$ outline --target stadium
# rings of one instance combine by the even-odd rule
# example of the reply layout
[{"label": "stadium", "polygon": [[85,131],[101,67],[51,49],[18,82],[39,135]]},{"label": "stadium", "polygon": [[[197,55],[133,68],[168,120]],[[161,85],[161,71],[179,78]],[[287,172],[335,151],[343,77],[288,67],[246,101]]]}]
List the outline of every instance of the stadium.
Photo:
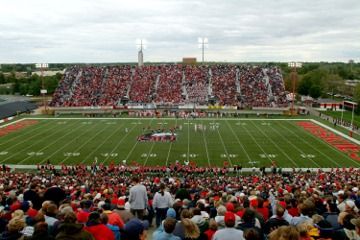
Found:
[{"label": "stadium", "polygon": [[[136,1],[132,4],[113,1],[101,4],[90,1],[84,5],[81,1],[66,2],[70,9],[59,5],[55,12],[51,3],[35,0],[36,4],[0,3],[0,25],[4,30],[0,30],[0,66],[0,239],[50,240],[54,239],[125,240],[196,240],[299,240],[318,239],[347,240],[360,239],[360,131],[360,65],[357,60],[358,46],[350,39],[359,37],[358,31],[347,31],[349,23],[328,18],[321,7],[307,1],[299,5],[303,12],[295,14],[296,6],[286,3],[246,3],[241,10],[238,2],[214,3],[210,0],[200,0],[193,3],[182,1]],[[360,5],[350,0],[342,5],[327,6],[328,10],[343,16],[351,15]],[[300,27],[292,32],[294,21],[299,19],[312,23],[314,33]],[[322,40],[331,36],[338,42],[330,43]],[[348,40],[338,36],[339,32],[347,32]],[[253,14],[254,9],[263,9],[263,15]],[[330,21],[335,30],[321,23]],[[199,46],[196,50],[191,49],[193,42]],[[339,47],[348,48],[339,53]],[[38,14],[37,7],[44,15]]]}]

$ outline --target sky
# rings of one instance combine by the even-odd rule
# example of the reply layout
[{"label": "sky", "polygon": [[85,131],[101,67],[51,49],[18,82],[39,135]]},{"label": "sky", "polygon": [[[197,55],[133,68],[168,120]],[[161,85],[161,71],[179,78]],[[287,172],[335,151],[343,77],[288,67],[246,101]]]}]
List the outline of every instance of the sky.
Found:
[{"label": "sky", "polygon": [[60,0],[0,0],[0,63],[34,63],[38,62],[59,63],[83,62],[87,63],[104,62],[137,62],[136,39],[146,39],[147,43],[143,58],[147,62],[179,62],[184,57],[195,57],[201,61],[201,51],[198,47],[198,37],[205,37],[210,40],[205,52],[205,61],[234,62],[261,62],[312,61],[346,62],[350,59],[360,62],[360,0],[189,0]]}]

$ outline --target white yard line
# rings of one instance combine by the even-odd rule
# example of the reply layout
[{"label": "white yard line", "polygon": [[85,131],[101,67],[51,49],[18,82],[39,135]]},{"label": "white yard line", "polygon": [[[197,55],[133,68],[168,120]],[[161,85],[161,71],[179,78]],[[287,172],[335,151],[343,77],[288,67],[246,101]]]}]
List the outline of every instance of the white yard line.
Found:
[{"label": "white yard line", "polygon": [[[1,161],[0,162],[1,163],[11,158],[12,158],[20,153],[21,153],[37,144],[37,142],[34,143],[29,145],[25,148],[22,149],[14,154],[10,155],[6,158]],[[18,145],[28,141],[39,135],[43,134],[43,132],[38,132],[40,133],[36,134],[29,138],[19,142],[6,149],[7,150],[12,149],[14,147],[18,146]],[[56,131],[51,134],[46,136],[40,140],[42,141],[51,137],[57,133]],[[53,129],[54,127],[51,128],[45,131],[45,133],[53,131]]]},{"label": "white yard line", "polygon": [[[114,134],[109,135],[105,140],[94,149],[82,159],[81,164],[85,162],[89,156],[95,152],[106,143],[109,138],[114,135],[116,131],[117,132],[118,128],[117,130],[112,133]],[[88,142],[93,139],[101,133],[108,129],[109,128],[113,127],[112,125],[108,125],[108,126],[101,131],[100,131],[94,136],[88,140],[88,141],[81,145],[79,151],[81,151],[81,148]],[[121,127],[123,125],[122,123]],[[120,127],[119,128],[120,130]]]},{"label": "white yard line", "polygon": [[27,118],[22,118],[24,119],[20,119],[6,124],[0,125],[0,129],[10,125],[14,124],[18,122],[20,122],[26,119]]},{"label": "white yard line", "polygon": [[[222,144],[227,157],[227,159],[230,164],[230,166],[233,166],[232,162],[229,156],[229,154],[226,147],[224,142],[220,133],[219,128],[216,128],[220,139]],[[216,126],[215,123],[214,126]],[[213,123],[215,122],[214,120]]]},{"label": "white yard line", "polygon": [[[76,137],[59,148],[50,155],[43,159],[40,163],[43,163],[46,159],[50,159],[53,156],[57,154],[60,150],[64,149],[64,148],[78,139],[82,136],[86,134],[89,131],[86,131]],[[86,127],[85,125],[79,124],[79,126],[74,129],[75,130],[78,130],[79,128]],[[96,124],[93,124],[92,128],[95,128]],[[74,132],[73,131],[73,129],[71,132],[70,130],[70,133]],[[68,135],[67,133],[66,135]]]},{"label": "white yard line", "polygon": [[[25,135],[27,138],[27,136],[41,128],[42,128],[47,125],[50,125],[50,122],[47,122],[44,126],[40,124],[39,124],[35,126],[36,125],[28,126],[33,128],[31,129],[27,132],[23,134],[21,134],[9,139],[7,139],[7,141],[3,143],[0,143],[0,146],[4,145],[9,142],[11,142],[17,139],[17,138],[21,138],[24,139]],[[19,131],[26,130],[24,129],[19,129]],[[10,124],[7,125],[10,125],[14,123],[16,122],[14,122]],[[23,119],[18,120],[21,121],[25,119]]]},{"label": "white yard line", "polygon": [[[306,155],[307,154],[300,149],[300,148],[295,145],[290,141],[282,135],[280,134],[270,125],[270,128],[273,129],[273,133],[274,132],[280,137],[284,140],[294,148],[301,154],[302,154]],[[307,157],[306,158],[306,159],[313,162],[317,167],[321,167],[314,159]],[[283,125],[279,124],[281,128],[281,126]],[[286,129],[289,131],[287,128]]]},{"label": "white yard line", "polygon": [[153,149],[155,145],[155,141],[154,141],[149,151],[148,152],[147,156],[143,164],[143,166],[146,166],[146,164],[150,156],[150,154],[151,154]]},{"label": "white yard line", "polygon": [[[173,143],[174,142],[170,142],[170,144],[166,160],[166,165],[167,167],[170,155],[171,150]],[[176,132],[177,123],[178,119],[176,117],[175,124],[175,129],[174,130],[176,134]]]},{"label": "white yard line", "polygon": [[249,161],[250,163],[251,159],[248,153],[239,139],[232,127],[229,122],[226,122],[232,132],[232,133],[235,137],[238,143],[244,152],[247,157],[247,158]]},{"label": "white yard line", "polygon": [[[301,138],[289,128],[285,126],[281,125],[280,126],[284,128],[288,131],[292,133],[298,139],[299,139],[312,149],[314,150],[325,157],[326,158],[335,164],[335,165],[340,166],[338,163],[333,161],[329,156],[318,150],[306,141],[305,140]],[[321,144],[329,146],[329,145],[320,139],[314,136],[310,133],[306,131],[305,131],[307,134],[308,135],[320,142]],[[331,146],[331,148],[337,152],[339,152],[338,151],[334,149]]]},{"label": "white yard line", "polygon": [[275,147],[286,157],[294,164],[294,166],[298,167],[298,165],[287,153],[283,151],[284,150],[277,145],[279,144],[276,144],[270,137],[269,138],[267,134],[254,124],[251,124],[257,129],[269,140],[270,140]]},{"label": "white yard line", "polygon": [[[107,160],[111,155],[111,154],[115,152],[116,150],[127,136],[134,130],[132,129],[135,129],[137,125],[134,125],[117,143],[110,153],[105,159],[103,162],[105,164]],[[120,129],[122,128],[120,128],[116,130],[111,136],[112,136]],[[120,126],[124,126],[124,122],[123,124]]]},{"label": "white yard line", "polygon": [[[49,147],[50,146],[57,142],[61,139],[67,136],[75,131],[81,127],[83,126],[80,125],[74,129],[71,130],[73,131],[68,131],[67,133],[63,135],[59,138],[56,139],[56,141],[52,142],[48,145],[39,150],[36,151],[39,152],[43,151]],[[17,163],[20,164],[24,162],[28,159],[32,157],[33,156],[29,156],[24,159],[21,161]],[[45,156],[45,157],[42,161],[41,160],[39,164],[43,163],[46,159],[50,159],[50,156]],[[56,132],[59,132],[65,130],[63,129],[58,129],[60,130]],[[69,124],[69,127],[73,127],[71,126],[76,124]]]},{"label": "white yard line", "polygon": [[[205,132],[206,131],[202,130],[203,137],[205,148],[208,161],[208,165],[209,167],[211,166],[209,154],[207,143],[206,139]],[[201,123],[203,127],[204,125],[203,120]],[[205,128],[208,129],[208,127]]]},{"label": "white yard line", "polygon": [[[139,142],[140,141],[135,141],[135,143],[130,151],[126,157],[125,161],[126,159],[126,162],[131,155],[134,150]],[[154,118],[151,118],[151,120],[149,124],[148,124],[151,128],[152,121],[153,123]]]},{"label": "white yard line", "polygon": [[310,121],[322,127],[327,129],[327,130],[331,131],[336,134],[341,136],[346,139],[353,142],[353,143],[357,143],[355,144],[360,145],[360,141],[353,138],[341,132],[326,125],[317,121],[318,120],[310,119]]}]

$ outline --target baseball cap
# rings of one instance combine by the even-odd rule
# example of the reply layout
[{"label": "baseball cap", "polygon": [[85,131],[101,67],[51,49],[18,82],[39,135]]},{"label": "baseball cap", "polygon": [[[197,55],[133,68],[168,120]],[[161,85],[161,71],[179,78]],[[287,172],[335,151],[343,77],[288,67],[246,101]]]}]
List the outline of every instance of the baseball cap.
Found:
[{"label": "baseball cap", "polygon": [[125,206],[125,199],[121,198],[117,200],[117,205],[120,206]]},{"label": "baseball cap", "polygon": [[227,203],[225,207],[226,207],[227,211],[233,212],[235,208],[233,203],[229,203],[231,202]]},{"label": "baseball cap", "polygon": [[229,221],[234,222],[235,222],[235,214],[229,211],[227,211],[224,216],[224,221],[226,222],[231,222]]},{"label": "baseball cap", "polygon": [[125,224],[124,231],[125,231],[125,235],[128,239],[137,238],[143,231],[148,229],[149,227],[149,223],[146,221],[141,221],[138,219],[135,218],[130,220]]},{"label": "baseball cap", "polygon": [[176,212],[173,208],[169,208],[167,211],[166,216],[172,218],[176,218]]}]

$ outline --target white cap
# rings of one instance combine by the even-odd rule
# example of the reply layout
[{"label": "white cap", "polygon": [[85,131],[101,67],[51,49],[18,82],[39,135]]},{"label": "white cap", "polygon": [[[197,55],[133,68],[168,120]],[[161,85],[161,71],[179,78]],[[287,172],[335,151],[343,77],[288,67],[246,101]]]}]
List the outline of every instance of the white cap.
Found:
[{"label": "white cap", "polygon": [[352,190],[354,192],[358,192],[359,188],[358,190],[358,187],[353,187]]},{"label": "white cap", "polygon": [[345,203],[348,207],[353,208],[355,207],[355,203],[353,201],[349,200],[348,199]]}]

